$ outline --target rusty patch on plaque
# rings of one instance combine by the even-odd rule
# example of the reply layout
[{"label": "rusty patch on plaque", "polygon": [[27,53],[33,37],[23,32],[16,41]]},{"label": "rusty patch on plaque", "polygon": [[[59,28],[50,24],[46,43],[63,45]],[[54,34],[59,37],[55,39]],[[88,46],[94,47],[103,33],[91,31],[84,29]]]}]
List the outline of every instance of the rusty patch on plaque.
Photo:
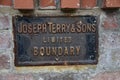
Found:
[{"label": "rusty patch on plaque", "polygon": [[13,16],[14,31],[14,35],[15,49],[14,47],[15,53],[15,65],[18,66],[28,66],[51,65],[68,65],[87,64],[96,64],[98,60],[98,34],[97,17],[93,16],[57,16],[59,17],[51,16],[42,17],[40,16],[22,16],[24,17],[19,16],[15,16],[14,18]]}]

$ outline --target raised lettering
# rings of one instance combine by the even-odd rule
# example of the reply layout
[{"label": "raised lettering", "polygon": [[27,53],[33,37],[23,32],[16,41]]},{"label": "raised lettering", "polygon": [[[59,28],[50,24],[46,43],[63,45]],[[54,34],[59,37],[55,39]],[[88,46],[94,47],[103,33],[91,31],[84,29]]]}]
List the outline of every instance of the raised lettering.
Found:
[{"label": "raised lettering", "polygon": [[75,31],[75,25],[73,23],[71,27],[71,32],[74,33]]},{"label": "raised lettering", "polygon": [[59,56],[62,55],[62,47],[58,47],[58,54]]},{"label": "raised lettering", "polygon": [[27,24],[23,24],[22,28],[22,32],[25,33],[27,33]]},{"label": "raised lettering", "polygon": [[96,32],[96,28],[94,23],[92,26],[92,32]]},{"label": "raised lettering", "polygon": [[57,54],[57,48],[56,47],[52,47],[52,54],[55,55]]},{"label": "raised lettering", "polygon": [[72,46],[70,46],[70,54],[73,55],[74,55],[74,47]]},{"label": "raised lettering", "polygon": [[21,33],[22,33],[22,27],[23,27],[22,23],[20,23],[20,27],[18,27],[18,32]]},{"label": "raised lettering", "polygon": [[30,24],[28,24],[28,33],[30,33],[31,35],[32,31],[32,25]]},{"label": "raised lettering", "polygon": [[51,52],[51,48],[50,47],[46,47],[46,55],[48,55],[49,56]]},{"label": "raised lettering", "polygon": [[44,50],[45,52],[44,47],[41,47],[40,50],[40,55],[43,56],[44,56]]},{"label": "raised lettering", "polygon": [[35,35],[38,31],[37,30],[37,24],[33,24],[33,32]]},{"label": "raised lettering", "polygon": [[80,51],[80,46],[76,46],[76,54],[79,55]]},{"label": "raised lettering", "polygon": [[68,48],[66,46],[64,49],[64,54],[65,56],[68,55]]},{"label": "raised lettering", "polygon": [[66,32],[66,28],[65,24],[62,24],[62,33]]},{"label": "raised lettering", "polygon": [[33,47],[33,52],[34,54],[32,55],[37,56],[38,54],[38,47]]},{"label": "raised lettering", "polygon": [[45,24],[43,24],[42,27],[43,28],[42,31],[43,33],[47,32],[47,27],[46,29],[47,25]]},{"label": "raised lettering", "polygon": [[55,37],[51,37],[51,42],[53,43],[57,42],[56,41]]}]

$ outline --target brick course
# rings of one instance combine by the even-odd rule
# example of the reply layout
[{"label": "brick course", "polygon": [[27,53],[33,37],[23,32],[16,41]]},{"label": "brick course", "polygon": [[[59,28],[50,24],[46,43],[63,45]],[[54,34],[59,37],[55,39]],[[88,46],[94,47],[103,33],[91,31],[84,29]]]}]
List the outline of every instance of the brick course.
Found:
[{"label": "brick course", "polygon": [[[39,4],[40,9],[56,9],[59,5],[60,3],[61,5],[60,9],[61,7],[61,9],[66,8],[72,8],[73,10],[73,8],[77,9],[75,8],[80,9],[82,8],[87,9],[91,9],[95,7],[104,8],[120,8],[120,0],[101,0],[103,1],[95,0],[35,0],[37,1],[31,0],[1,0],[0,3],[0,5],[8,6],[12,6],[13,3],[14,9],[36,9],[34,8],[39,6],[38,5],[36,6],[34,5]],[[37,2],[39,3],[34,3]]]}]

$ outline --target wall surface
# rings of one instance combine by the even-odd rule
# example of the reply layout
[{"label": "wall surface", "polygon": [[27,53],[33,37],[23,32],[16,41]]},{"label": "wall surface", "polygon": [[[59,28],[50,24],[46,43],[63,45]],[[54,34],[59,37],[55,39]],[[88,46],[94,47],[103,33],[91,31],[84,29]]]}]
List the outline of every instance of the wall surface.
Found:
[{"label": "wall surface", "polygon": [[[89,6],[94,6],[94,8],[90,9],[77,9],[76,11],[72,12],[63,12],[60,8],[59,2],[58,4],[56,0],[56,3],[58,8],[56,9],[54,2],[53,2],[47,6],[47,5],[44,4],[44,0],[41,0],[42,4],[42,10],[37,8],[36,6],[34,10],[27,11],[29,10],[19,10],[16,8],[22,8],[18,6],[12,6],[12,2],[9,2],[11,0],[3,0],[8,2],[8,3],[4,2],[0,2],[1,6],[0,4],[0,80],[120,80],[120,12],[119,8],[115,9],[105,9],[105,10],[98,7],[95,7],[93,4],[89,5],[88,6],[87,8],[91,8]],[[12,16],[19,15],[25,15],[29,14],[40,15],[48,16],[59,15],[71,15],[69,16],[78,15],[91,15],[98,16],[99,20],[98,18],[99,38],[99,55],[98,64],[94,65],[75,65],[69,66],[44,66],[20,67],[16,67],[14,64],[15,53],[13,51],[14,46],[13,37],[13,32],[12,34],[13,29],[12,20]],[[66,4],[68,5],[67,8],[78,8],[79,5],[78,3],[78,6],[69,6],[66,2],[61,8],[63,7],[64,8]],[[108,7],[111,7],[109,6],[111,5],[107,4]],[[84,7],[86,8],[86,6],[82,6]],[[94,0],[91,1],[94,2]],[[37,4],[34,5],[37,6]],[[33,8],[33,7],[34,6],[30,7]],[[79,0],[75,0],[77,1]],[[51,6],[52,4],[52,8]]]}]

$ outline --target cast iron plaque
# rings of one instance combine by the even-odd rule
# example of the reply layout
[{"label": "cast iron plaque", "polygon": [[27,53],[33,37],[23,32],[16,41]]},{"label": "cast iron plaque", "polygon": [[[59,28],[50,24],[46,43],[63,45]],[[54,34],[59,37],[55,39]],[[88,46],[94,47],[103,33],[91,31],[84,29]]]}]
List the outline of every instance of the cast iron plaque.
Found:
[{"label": "cast iron plaque", "polygon": [[24,17],[19,16],[15,16],[14,18],[13,16],[14,31],[14,35],[15,49],[14,47],[15,53],[15,65],[18,66],[25,66],[51,65],[68,65],[87,64],[95,64],[97,63],[98,53],[98,30],[96,18],[95,16],[56,16],[58,17],[52,16],[48,16],[44,17],[38,16],[22,16]]}]

